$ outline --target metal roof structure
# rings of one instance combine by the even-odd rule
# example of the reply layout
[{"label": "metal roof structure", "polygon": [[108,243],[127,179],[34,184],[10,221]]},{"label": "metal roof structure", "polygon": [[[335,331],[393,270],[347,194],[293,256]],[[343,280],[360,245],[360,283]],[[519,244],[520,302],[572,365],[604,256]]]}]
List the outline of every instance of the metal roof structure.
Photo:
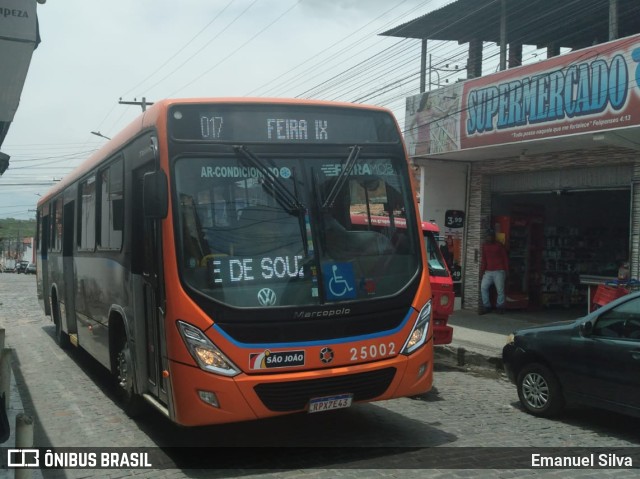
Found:
[{"label": "metal roof structure", "polygon": [[[542,48],[552,45],[563,48],[579,49],[608,41],[610,28],[610,0],[505,0],[506,16],[506,38],[508,43],[514,44],[533,45]],[[502,0],[458,0],[441,8],[382,33],[383,36],[464,42],[474,39],[486,42],[500,43]],[[617,0],[617,39],[640,32],[640,2],[636,0]]]}]

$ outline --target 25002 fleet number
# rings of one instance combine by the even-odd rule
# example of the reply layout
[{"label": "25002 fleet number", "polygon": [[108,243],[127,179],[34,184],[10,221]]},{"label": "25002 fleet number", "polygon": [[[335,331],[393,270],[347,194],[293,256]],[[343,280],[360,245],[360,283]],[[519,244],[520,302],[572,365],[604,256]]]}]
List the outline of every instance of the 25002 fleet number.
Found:
[{"label": "25002 fleet number", "polygon": [[362,346],[359,348],[350,348],[350,360],[352,361],[369,360],[383,357],[394,356],[396,353],[396,344],[390,341],[389,343],[373,344],[366,346]]}]

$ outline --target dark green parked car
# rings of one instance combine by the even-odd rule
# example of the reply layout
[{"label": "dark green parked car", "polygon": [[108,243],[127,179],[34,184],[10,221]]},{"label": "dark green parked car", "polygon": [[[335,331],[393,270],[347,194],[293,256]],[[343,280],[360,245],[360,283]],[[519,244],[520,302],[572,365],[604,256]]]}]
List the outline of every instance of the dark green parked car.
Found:
[{"label": "dark green parked car", "polygon": [[511,335],[502,353],[505,369],[511,381],[515,383],[520,401],[525,409],[531,414],[548,417],[558,414],[565,405],[579,404],[602,408],[640,417],[640,291],[620,298],[578,320],[551,324],[517,331]]}]

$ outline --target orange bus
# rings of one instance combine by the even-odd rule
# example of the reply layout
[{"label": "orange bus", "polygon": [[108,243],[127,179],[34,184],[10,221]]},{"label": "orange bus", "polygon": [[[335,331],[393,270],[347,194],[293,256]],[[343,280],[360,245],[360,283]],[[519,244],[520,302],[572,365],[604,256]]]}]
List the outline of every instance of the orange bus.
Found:
[{"label": "orange bus", "polygon": [[[425,244],[430,282],[433,298],[432,309],[433,331],[434,345],[451,344],[454,329],[448,325],[448,319],[453,312],[455,295],[453,285],[453,279],[446,262],[438,245],[440,230],[437,224],[431,221],[422,221],[421,226]],[[390,218],[385,216],[370,216],[363,213],[352,215],[351,220],[354,226],[381,232],[391,227]],[[406,222],[403,217],[394,218],[394,228],[406,228]],[[393,232],[389,232],[390,236],[394,236]]]},{"label": "orange bus", "polygon": [[[422,394],[432,388],[433,350],[430,283],[406,153],[397,123],[388,109],[347,104],[296,100],[188,99],[157,102],[38,201],[38,295],[45,313],[51,316],[60,347],[81,347],[112,373],[124,409],[133,416],[146,400],[177,424],[191,426],[241,421],[304,411],[312,413],[348,407],[355,403]],[[357,211],[379,212],[392,219],[401,216],[407,225],[396,239],[379,232],[357,230],[349,219]]]}]

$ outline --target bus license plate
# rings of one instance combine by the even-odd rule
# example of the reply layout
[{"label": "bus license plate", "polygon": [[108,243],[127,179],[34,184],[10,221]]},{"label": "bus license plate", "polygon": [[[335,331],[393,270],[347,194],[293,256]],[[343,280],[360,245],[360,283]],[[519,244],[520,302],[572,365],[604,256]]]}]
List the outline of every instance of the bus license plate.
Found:
[{"label": "bus license plate", "polygon": [[308,412],[311,413],[320,412],[350,407],[352,403],[353,395],[351,394],[342,394],[342,395],[312,398],[309,403]]}]

